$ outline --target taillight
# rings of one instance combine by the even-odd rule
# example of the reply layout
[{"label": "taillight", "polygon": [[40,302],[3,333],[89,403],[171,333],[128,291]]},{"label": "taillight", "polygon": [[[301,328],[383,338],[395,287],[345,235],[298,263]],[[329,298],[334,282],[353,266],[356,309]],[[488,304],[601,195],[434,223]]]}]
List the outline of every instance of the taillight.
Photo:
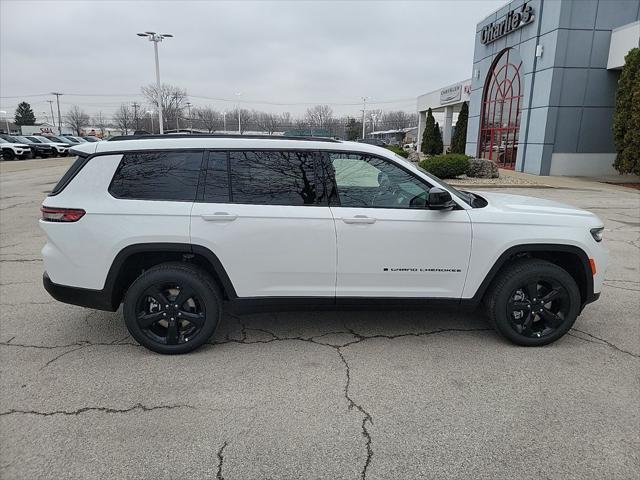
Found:
[{"label": "taillight", "polygon": [[86,212],[82,209],[77,209],[59,208],[41,206],[42,215],[41,219],[44,221],[55,222],[75,222],[84,216]]}]

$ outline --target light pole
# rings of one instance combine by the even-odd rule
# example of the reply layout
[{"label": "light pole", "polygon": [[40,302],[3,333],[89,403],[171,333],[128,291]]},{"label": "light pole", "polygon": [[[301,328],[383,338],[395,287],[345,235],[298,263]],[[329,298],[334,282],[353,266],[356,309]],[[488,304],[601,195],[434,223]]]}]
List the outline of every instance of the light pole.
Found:
[{"label": "light pole", "polygon": [[365,119],[366,107],[366,103],[367,97],[362,97],[363,102],[362,117],[362,137],[364,140],[365,136],[365,130],[366,126]]},{"label": "light pole", "polygon": [[8,121],[8,115],[6,111],[0,111],[1,115],[2,113],[5,119],[6,130],[6,134],[9,135],[10,135],[10,133]]},{"label": "light pole", "polygon": [[136,34],[141,37],[147,37],[149,41],[155,42],[154,43],[155,63],[157,92],[158,111],[159,127],[160,134],[164,134],[163,125],[162,99],[159,67],[158,48],[158,43],[162,41],[165,38],[170,38],[174,36],[171,34],[158,34],[154,32],[145,32]]},{"label": "light pole", "polygon": [[193,134],[193,124],[191,114],[191,102],[186,102],[187,107],[188,109],[188,113],[190,125],[190,134]]},{"label": "light pole", "polygon": [[226,134],[226,116],[227,112],[225,111],[222,112],[223,116],[223,129],[225,132]]},{"label": "light pole", "polygon": [[239,102],[239,97],[240,97],[242,93],[237,91],[235,95],[238,97],[237,109],[238,119],[238,134],[240,135],[242,134],[241,125],[241,120]]},{"label": "light pole", "polygon": [[146,113],[149,114],[149,115],[151,123],[151,134],[155,133],[154,132],[153,121],[153,115],[154,111],[150,110],[146,111]]}]

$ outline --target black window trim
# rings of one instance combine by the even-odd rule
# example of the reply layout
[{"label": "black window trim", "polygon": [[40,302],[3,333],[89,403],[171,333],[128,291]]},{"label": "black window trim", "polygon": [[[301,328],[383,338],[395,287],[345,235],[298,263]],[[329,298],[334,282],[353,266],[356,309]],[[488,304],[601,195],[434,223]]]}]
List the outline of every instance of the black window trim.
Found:
[{"label": "black window trim", "polygon": [[[203,167],[205,164],[205,159],[208,159],[208,155],[205,155],[207,149],[201,148],[167,148],[163,149],[150,149],[128,150],[116,152],[105,152],[96,155],[121,155],[121,157],[110,181],[107,191],[111,197],[120,200],[142,201],[159,202],[172,202],[195,203],[199,192],[200,183],[203,175]],[[153,153],[175,153],[177,152],[200,152],[201,154],[200,164],[198,176],[196,184],[196,192],[192,200],[164,199],[154,199],[127,197],[120,197],[116,195],[111,191],[118,168],[123,160],[125,155],[130,154]]]}]

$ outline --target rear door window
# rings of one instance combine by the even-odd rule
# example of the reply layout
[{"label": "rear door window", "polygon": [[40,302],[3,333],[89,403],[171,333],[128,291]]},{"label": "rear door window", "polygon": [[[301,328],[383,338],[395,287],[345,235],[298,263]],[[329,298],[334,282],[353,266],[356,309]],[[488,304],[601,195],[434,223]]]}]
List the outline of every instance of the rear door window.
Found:
[{"label": "rear door window", "polygon": [[145,152],[125,153],[115,173],[110,186],[109,191],[114,197],[124,199],[179,201],[195,201],[203,155],[203,151],[172,151],[168,152]]},{"label": "rear door window", "polygon": [[268,205],[312,206],[320,204],[323,200],[323,188],[316,183],[315,152],[299,150],[301,151],[229,151],[229,162],[231,186],[231,199],[232,203]]}]

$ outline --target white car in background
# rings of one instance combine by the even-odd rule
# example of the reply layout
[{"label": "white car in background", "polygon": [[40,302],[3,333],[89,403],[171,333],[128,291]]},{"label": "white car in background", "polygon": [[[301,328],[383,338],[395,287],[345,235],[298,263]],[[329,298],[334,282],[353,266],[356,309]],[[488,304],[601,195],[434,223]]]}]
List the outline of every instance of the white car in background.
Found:
[{"label": "white car in background", "polygon": [[[58,156],[67,156],[69,152],[69,145],[66,143],[54,141],[55,137],[50,138],[42,136],[34,136],[34,138],[42,142],[51,144],[57,152]],[[26,138],[31,138],[30,136]]]},{"label": "white car in background", "polygon": [[31,150],[29,146],[25,144],[16,143],[10,142],[0,137],[0,148],[2,152],[2,158],[5,160],[13,160],[17,158],[23,159],[30,158],[31,154]]}]

